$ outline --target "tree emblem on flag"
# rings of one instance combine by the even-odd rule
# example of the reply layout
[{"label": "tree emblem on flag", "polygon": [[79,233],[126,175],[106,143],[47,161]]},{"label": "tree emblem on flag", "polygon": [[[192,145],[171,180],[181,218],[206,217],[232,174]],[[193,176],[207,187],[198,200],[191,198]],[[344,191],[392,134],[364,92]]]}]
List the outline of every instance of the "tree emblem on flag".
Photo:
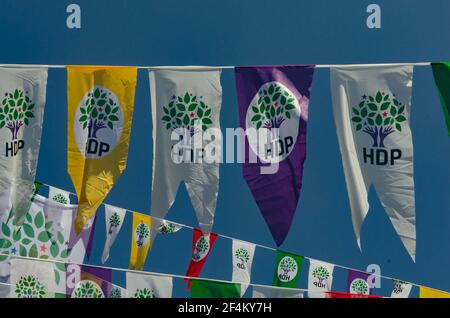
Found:
[{"label": "tree emblem on flag", "polygon": [[120,218],[117,212],[115,212],[110,216],[109,221],[110,225],[109,226],[108,234],[111,235],[114,229],[119,227],[121,222]]},{"label": "tree emblem on flag", "polygon": [[235,253],[235,257],[241,262],[235,265],[240,268],[243,269],[247,268],[246,267],[246,265],[250,258],[250,255],[248,251],[244,248],[238,248]]},{"label": "tree emblem on flag", "polygon": [[192,136],[200,131],[206,131],[213,123],[212,118],[211,120],[212,111],[211,107],[204,102],[202,96],[199,97],[187,92],[183,95],[179,96],[172,95],[172,99],[166,107],[163,107],[164,114],[161,119],[164,123],[167,130],[175,131],[180,128],[184,128],[190,132],[190,136]]},{"label": "tree emblem on flag", "polygon": [[63,204],[67,204],[69,203],[67,199],[63,194],[59,193],[57,194],[55,194],[52,198],[53,201]]},{"label": "tree emblem on flag", "polygon": [[404,286],[406,284],[408,284],[404,281],[398,280],[394,280],[394,287],[393,291],[395,294],[399,294],[403,292]]},{"label": "tree emblem on flag", "polygon": [[152,289],[144,288],[142,289],[136,289],[135,293],[134,294],[133,298],[156,298],[156,296]]},{"label": "tree emblem on flag", "polygon": [[208,252],[210,247],[209,243],[205,237],[203,236],[201,236],[196,242],[192,258],[193,261],[197,262],[201,260],[206,256]]},{"label": "tree emblem on flag", "polygon": [[46,294],[45,288],[43,284],[35,277],[31,275],[27,275],[29,276],[21,277],[15,286],[15,293],[18,298],[44,298]]},{"label": "tree emblem on flag", "polygon": [[284,256],[281,260],[278,266],[278,277],[281,282],[288,282],[293,280],[296,276],[298,267],[296,262],[295,259],[289,256]]},{"label": "tree emblem on flag", "polygon": [[110,294],[109,298],[122,298],[122,293],[120,288],[118,287],[113,287],[110,292]]},{"label": "tree emblem on flag", "polygon": [[175,224],[168,222],[164,222],[158,229],[158,231],[162,234],[170,234],[176,232],[177,228],[176,228]]},{"label": "tree emblem on flag", "polygon": [[329,272],[325,267],[321,266],[315,268],[312,273],[312,276],[318,279],[319,280],[318,284],[321,285],[323,285],[323,281],[328,279],[330,277],[330,273]]},{"label": "tree emblem on flag", "polygon": [[359,278],[352,280],[350,287],[350,292],[352,293],[361,294],[365,294],[365,295],[369,294],[369,286],[367,282],[363,279]]},{"label": "tree emblem on flag", "polygon": [[406,121],[407,119],[404,112],[405,110],[405,105],[399,101],[396,97],[381,91],[379,91],[373,96],[368,96],[364,95],[362,100],[358,106],[352,107],[353,116],[351,119],[355,127],[356,131],[361,131],[369,135],[373,139],[373,143],[372,147],[376,147],[385,148],[384,142],[385,138],[396,131],[401,133],[402,129],[402,123]]},{"label": "tree emblem on flag", "polygon": [[140,222],[136,228],[135,231],[135,237],[137,238],[136,243],[138,248],[142,248],[147,242],[150,235],[150,230],[148,226],[148,225],[143,222]]},{"label": "tree emblem on flag", "polygon": [[34,116],[33,110],[35,105],[29,97],[26,92],[21,89],[16,89],[12,92],[6,92],[1,104],[0,111],[0,128],[6,127],[10,130],[11,134],[11,140],[18,140],[18,133],[21,127],[24,125],[28,126],[30,121]]},{"label": "tree emblem on flag", "polygon": [[104,296],[103,292],[100,287],[96,282],[89,280],[81,280],[74,289],[72,293],[72,298],[104,298]]}]

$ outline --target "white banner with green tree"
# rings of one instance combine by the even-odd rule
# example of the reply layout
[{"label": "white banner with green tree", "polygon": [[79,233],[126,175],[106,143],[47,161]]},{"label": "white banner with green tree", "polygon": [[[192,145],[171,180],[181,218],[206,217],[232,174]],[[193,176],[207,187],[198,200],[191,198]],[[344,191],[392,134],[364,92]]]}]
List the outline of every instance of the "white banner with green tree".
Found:
[{"label": "white banner with green tree", "polygon": [[105,216],[106,234],[106,238],[104,247],[102,255],[102,263],[105,263],[109,257],[110,250],[122,226],[126,213],[125,209],[105,204]]},{"label": "white banner with green tree", "polygon": [[324,292],[333,290],[330,288],[332,287],[334,266],[333,264],[328,263],[312,259],[309,259],[309,263],[308,288],[308,298],[325,298],[325,294]]},{"label": "white banner with green tree", "polygon": [[172,276],[163,276],[155,275],[139,274],[131,272],[126,272],[126,289],[128,294],[128,298],[172,298],[173,280]]},{"label": "white banner with green tree", "polygon": [[255,248],[254,244],[234,239],[233,238],[232,245],[232,260],[233,264],[232,281],[241,283],[241,298],[245,293],[251,280],[251,271]]}]

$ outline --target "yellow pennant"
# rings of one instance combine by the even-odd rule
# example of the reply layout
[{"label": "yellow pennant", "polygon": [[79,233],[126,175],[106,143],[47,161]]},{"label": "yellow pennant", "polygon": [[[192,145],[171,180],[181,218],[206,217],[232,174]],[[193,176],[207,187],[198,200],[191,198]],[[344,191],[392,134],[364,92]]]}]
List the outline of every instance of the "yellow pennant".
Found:
[{"label": "yellow pennant", "polygon": [[420,286],[420,298],[450,298],[450,293],[422,286]]},{"label": "yellow pennant", "polygon": [[135,92],[137,72],[136,67],[68,66],[68,171],[77,193],[79,206],[75,220],[75,230],[78,235],[94,214],[125,168],[127,159]]},{"label": "yellow pennant", "polygon": [[152,221],[150,216],[137,213],[133,213],[132,239],[132,243],[130,259],[129,265],[129,269],[142,270],[144,263],[146,259],[150,244],[150,235],[151,223]]}]

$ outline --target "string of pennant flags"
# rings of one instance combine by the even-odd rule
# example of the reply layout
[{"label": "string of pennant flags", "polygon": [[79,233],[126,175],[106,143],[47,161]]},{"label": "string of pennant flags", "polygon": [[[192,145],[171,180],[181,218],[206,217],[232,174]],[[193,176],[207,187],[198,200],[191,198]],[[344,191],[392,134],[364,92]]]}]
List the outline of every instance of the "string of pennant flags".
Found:
[{"label": "string of pennant flags", "polygon": [[[184,182],[198,219],[199,229],[194,228],[193,255],[186,277],[198,276],[218,235],[212,232],[219,185],[219,164],[222,151],[220,117],[222,100],[221,69],[234,69],[239,113],[239,125],[244,131],[243,175],[278,248],[283,243],[290,229],[301,193],[304,163],[306,159],[306,139],[311,88],[315,68],[330,68],[333,111],[356,239],[360,247],[361,227],[369,210],[368,191],[373,186],[393,226],[413,261],[416,257],[415,195],[413,175],[413,147],[411,129],[409,124],[414,66],[431,66],[447,124],[450,133],[450,63],[414,63],[359,65],[216,66],[80,66],[58,65],[0,65],[0,142],[4,143],[0,158],[3,169],[0,173],[0,219],[2,226],[1,248],[13,254],[62,258],[81,263],[91,248],[96,212],[126,167],[138,69],[148,69],[150,82],[153,148],[153,166],[150,215],[133,213],[133,233],[129,269],[142,270],[147,253],[161,229],[171,232],[164,220],[175,199],[179,184]],[[68,128],[68,171],[76,192],[77,205],[62,205],[44,200],[36,195],[35,180],[46,97],[46,87],[49,68],[67,68]],[[303,257],[277,250],[277,266],[273,286],[295,287]],[[105,204],[108,232],[102,262],[106,261],[126,211]],[[242,261],[232,272],[238,278],[249,283],[250,273],[245,265],[256,245],[233,239],[233,255]],[[348,282],[355,292],[370,293],[367,273],[353,270]],[[315,273],[319,286],[326,289],[330,269],[322,262]],[[39,228],[40,242],[47,242],[40,251],[31,238]],[[61,284],[64,270],[60,268],[55,274]],[[16,242],[24,242],[12,253]]]}]

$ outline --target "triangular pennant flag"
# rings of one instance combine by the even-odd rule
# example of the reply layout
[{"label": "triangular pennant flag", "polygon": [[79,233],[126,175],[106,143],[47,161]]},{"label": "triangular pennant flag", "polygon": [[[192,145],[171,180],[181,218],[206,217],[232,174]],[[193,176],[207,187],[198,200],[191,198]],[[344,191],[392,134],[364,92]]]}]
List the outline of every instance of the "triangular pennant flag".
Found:
[{"label": "triangular pennant flag", "polygon": [[106,67],[84,66],[68,66],[68,171],[77,193],[79,208],[75,223],[76,234],[80,233],[86,223],[90,220],[125,168],[127,160],[129,140],[134,104],[134,96],[137,77],[137,67]]},{"label": "triangular pennant flag", "polygon": [[[153,152],[154,156],[151,203],[151,214],[155,217],[153,225],[156,230],[174,202],[180,183],[184,181],[185,185],[198,219],[199,225],[205,235],[210,234],[213,223],[219,184],[219,161],[221,157],[220,111],[222,100],[222,90],[220,82],[221,69],[197,67],[181,70],[149,70],[153,127]],[[153,238],[158,233],[155,229],[152,233]]]},{"label": "triangular pennant flag", "polygon": [[70,192],[51,186],[49,186],[49,193],[48,197],[50,200],[64,204],[70,204]]},{"label": "triangular pennant flag", "polygon": [[76,233],[75,224],[73,221],[76,217],[79,209],[77,207],[77,210],[73,212],[72,218],[72,222],[69,241],[68,245],[69,249],[74,250],[79,246],[83,251],[83,258],[80,262],[82,263],[85,255],[89,258],[92,247],[92,241],[96,219],[96,215],[93,215],[91,219],[85,224],[79,234]]},{"label": "triangular pennant flag", "polygon": [[251,278],[251,271],[253,259],[255,251],[255,244],[233,239],[232,244],[232,256],[233,264],[232,281],[241,283],[241,296],[244,295],[250,282]]},{"label": "triangular pennant flag", "polygon": [[309,259],[310,264],[309,268],[308,287],[308,298],[324,298],[325,296],[324,291],[330,291],[332,286],[333,278],[334,265],[329,263],[324,262],[312,259]]},{"label": "triangular pennant flag", "polygon": [[67,264],[67,270],[66,283],[67,289],[66,294],[72,298],[106,298],[110,293],[112,286],[111,282],[112,280],[112,270],[110,269],[87,266],[82,266],[74,264]]},{"label": "triangular pennant flag", "polygon": [[[282,244],[289,231],[296,209],[302,187],[303,167],[306,156],[306,138],[310,90],[315,66],[306,66],[260,67],[237,67],[235,71],[240,120],[240,126],[247,131],[245,158],[243,166],[243,175],[270,230],[278,247]],[[263,168],[269,164],[273,171],[264,172]],[[253,136],[249,134],[251,129],[256,132]]]},{"label": "triangular pennant flag", "polygon": [[173,278],[169,276],[150,275],[144,274],[138,274],[130,272],[126,272],[126,287],[128,294],[128,298],[172,298]]},{"label": "triangular pennant flag", "polygon": [[304,298],[304,292],[300,290],[291,288],[272,287],[268,286],[253,286],[253,289],[252,298]]},{"label": "triangular pennant flag", "polygon": [[[193,229],[193,234],[192,257],[189,266],[186,273],[186,276],[191,277],[199,277],[201,271],[209,255],[212,248],[217,237],[217,234],[211,232],[209,236],[202,234],[201,230],[197,229]],[[191,281],[187,279],[184,280],[189,282],[189,287]]]},{"label": "triangular pennant flag", "polygon": [[403,281],[397,280],[393,280],[394,286],[394,287],[391,294],[391,298],[409,298],[409,296],[413,286],[409,283]]},{"label": "triangular pennant flag", "polygon": [[178,224],[164,220],[162,220],[160,225],[157,229],[158,232],[162,234],[169,234],[177,232],[182,228],[182,226]]},{"label": "triangular pennant flag", "polygon": [[347,289],[349,293],[356,294],[368,295],[371,293],[371,289],[372,289],[371,285],[369,282],[370,274],[365,273],[360,271],[348,270],[348,274],[347,283],[348,288]]},{"label": "triangular pennant flag", "polygon": [[119,286],[117,286],[113,284],[111,284],[111,289],[107,298],[126,298],[128,297],[128,293],[127,290]]},{"label": "triangular pennant flag", "polygon": [[373,185],[384,208],[410,256],[414,261],[416,252],[415,205],[413,171],[413,148],[411,131],[409,124],[413,75],[413,66],[353,66],[351,67],[339,67],[331,69],[331,81],[334,115],[352,214],[353,225],[357,241],[360,247],[360,234],[362,225],[369,209],[368,196],[369,187]]},{"label": "triangular pennant flag", "polygon": [[39,154],[42,126],[46,96],[46,89],[48,72],[47,68],[9,67],[0,67],[0,176],[0,215],[8,214],[12,208],[15,223],[19,226],[23,223],[29,207],[29,202],[34,192],[34,182]]},{"label": "triangular pennant flag", "polygon": [[54,298],[56,287],[53,267],[49,263],[41,261],[36,261],[28,259],[19,259],[13,258],[11,261],[11,275],[10,280],[11,282],[10,297],[15,298]]},{"label": "triangular pennant flag", "polygon": [[300,275],[300,271],[302,266],[303,261],[303,257],[298,255],[278,250],[276,256],[276,264],[274,276],[272,285],[282,287],[295,288],[297,284]]},{"label": "triangular pennant flag", "polygon": [[420,298],[450,298],[450,293],[443,291],[435,289],[422,286],[420,286]]},{"label": "triangular pennant flag", "polygon": [[133,217],[131,246],[131,250],[129,266],[129,269],[142,270],[145,262],[150,244],[151,234],[151,230],[152,218],[149,216],[134,212]]},{"label": "triangular pennant flag", "polygon": [[241,293],[240,288],[240,284],[236,283],[231,283],[214,281],[197,279],[191,279],[191,297],[194,298],[240,298]]},{"label": "triangular pennant flag", "polygon": [[126,211],[125,209],[120,208],[113,206],[105,204],[105,216],[106,234],[106,238],[104,247],[102,255],[102,263],[105,263],[109,257],[109,251],[115,240],[115,239],[121,228],[125,217]]},{"label": "triangular pennant flag", "polygon": [[435,82],[438,89],[439,94],[444,114],[445,121],[447,125],[449,136],[450,134],[450,62],[445,62],[441,63],[432,63],[432,68]]}]

